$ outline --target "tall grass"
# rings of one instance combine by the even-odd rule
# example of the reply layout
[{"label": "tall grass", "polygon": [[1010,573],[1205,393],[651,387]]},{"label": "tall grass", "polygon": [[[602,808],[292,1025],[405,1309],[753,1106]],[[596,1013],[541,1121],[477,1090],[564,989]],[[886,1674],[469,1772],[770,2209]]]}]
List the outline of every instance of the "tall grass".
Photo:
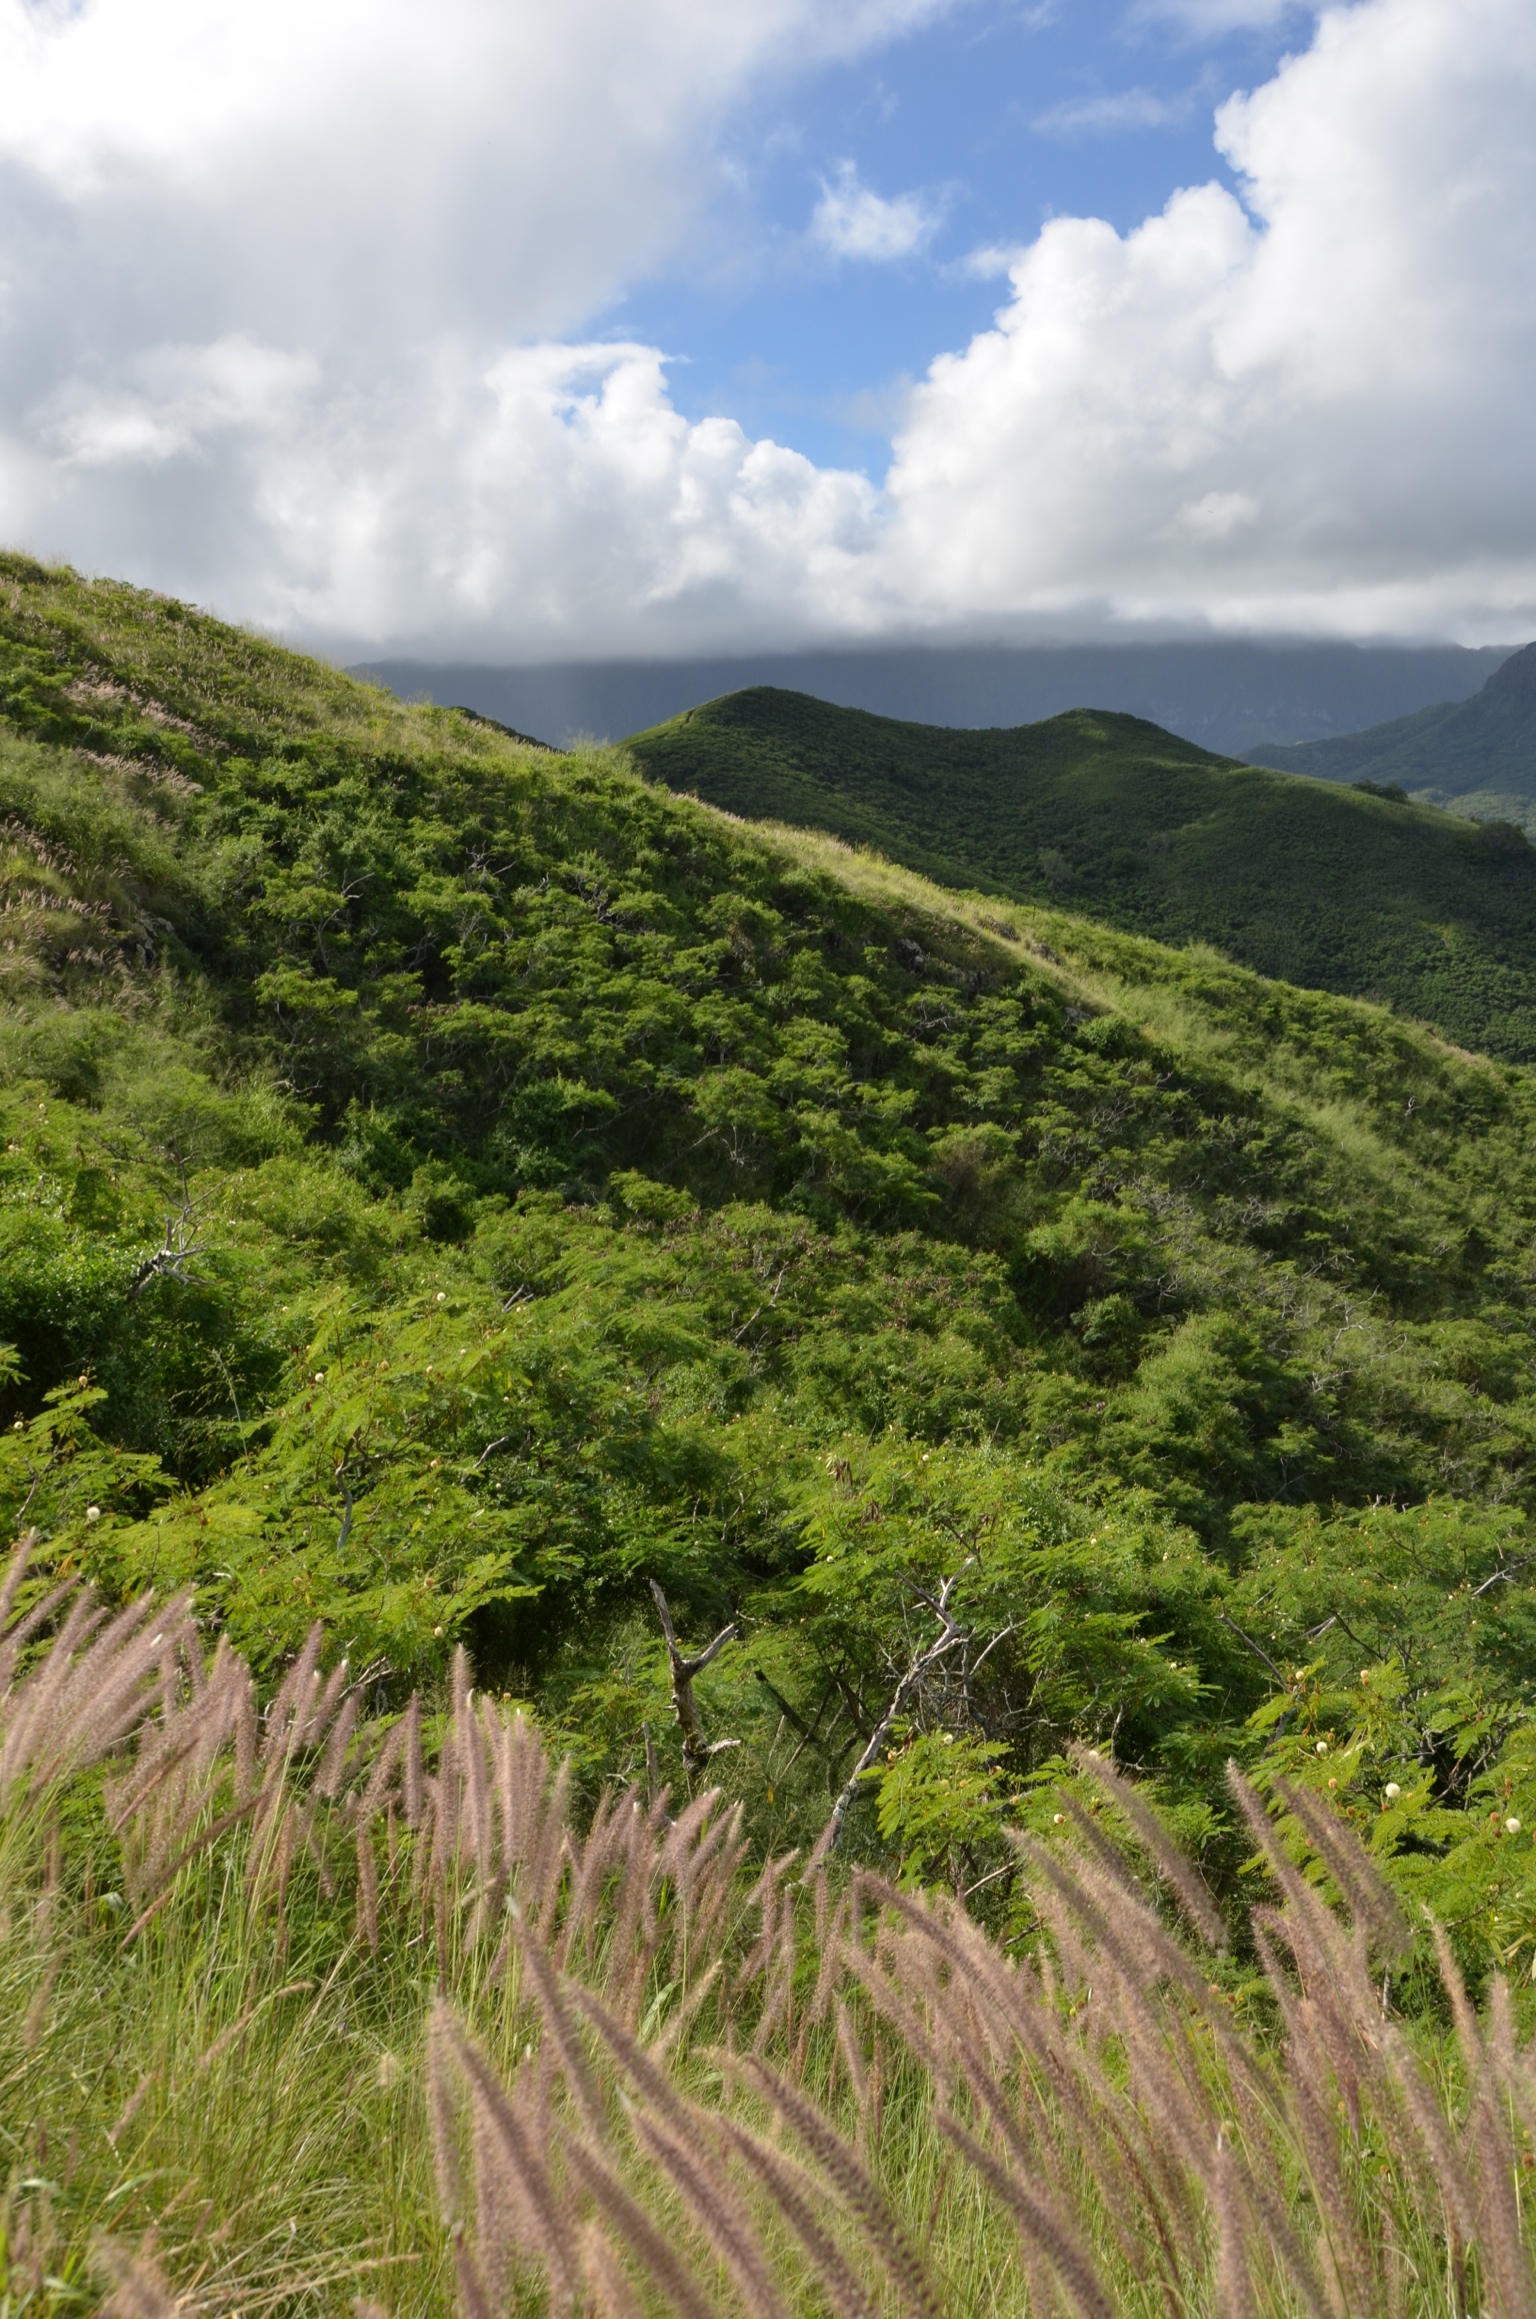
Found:
[{"label": "tall grass", "polygon": [[19,1553],[9,1566],[0,1652],[0,2122],[5,2154],[0,2250],[4,2311],[428,2313],[866,2319],[984,2313],[1335,2318],[1536,2313],[1524,2187],[1536,2129],[1536,2069],[1500,1983],[1474,2011],[1440,1941],[1443,2034],[1396,2018],[1391,1968],[1413,1931],[1353,1837],[1312,1797],[1280,1798],[1312,1849],[1303,1875],[1235,1773],[1266,1896],[1230,1922],[1123,1774],[1083,1757],[1153,1881],[1080,1805],[1063,1810],[1058,1843],[1021,1845],[1022,1914],[1005,1946],[948,1897],[782,1859],[754,1866],[719,1799],[606,1791],[585,1814],[529,1724],[473,1690],[462,1657],[439,1709],[372,1716],[343,1665],[324,1672],[318,1634],[264,1707],[240,1658],[203,1638],[180,1602],[108,1615],[75,1590],[36,1588]]}]

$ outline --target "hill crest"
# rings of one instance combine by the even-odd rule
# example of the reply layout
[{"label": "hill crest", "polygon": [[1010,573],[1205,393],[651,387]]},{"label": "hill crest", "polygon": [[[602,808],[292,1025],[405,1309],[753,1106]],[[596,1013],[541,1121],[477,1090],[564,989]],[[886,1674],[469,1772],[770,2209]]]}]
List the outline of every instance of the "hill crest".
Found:
[{"label": "hill crest", "polygon": [[1164,942],[1208,942],[1257,971],[1298,984],[1387,1002],[1464,1046],[1514,1058],[1536,1057],[1536,857],[1517,834],[1476,829],[1445,814],[1227,759],[1122,713],[1079,708],[1031,726],[984,729],[923,727],[762,687],[696,708],[626,744],[649,776],[742,815],[824,830],[855,846],[869,846],[940,882],[1066,908]]}]

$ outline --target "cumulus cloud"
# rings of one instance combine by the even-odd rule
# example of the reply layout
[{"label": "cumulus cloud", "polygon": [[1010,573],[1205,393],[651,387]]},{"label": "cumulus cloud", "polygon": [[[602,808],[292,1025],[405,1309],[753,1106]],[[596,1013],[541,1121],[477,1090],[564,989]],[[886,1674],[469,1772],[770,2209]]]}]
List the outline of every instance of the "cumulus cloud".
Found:
[{"label": "cumulus cloud", "polygon": [[[1120,621],[1511,639],[1536,629],[1536,305],[1536,17],[1527,0],[1357,0],[1324,13],[1307,48],[1218,116],[1218,140],[1239,184],[1188,187],[1129,235],[1091,218],[1058,218],[1006,260],[1010,292],[992,327],[936,361],[908,397],[882,486],[673,407],[657,349],[591,338],[605,299],[671,249],[706,200],[724,112],[758,78],[897,34],[943,0],[562,0],[261,0],[88,0],[66,7],[0,0],[0,533],[349,650],[394,646],[495,658],[682,649],[904,632],[1061,633]],[[843,172],[827,188],[829,248],[886,258],[921,221]]]},{"label": "cumulus cloud", "polygon": [[1012,263],[1012,300],[964,352],[938,360],[915,394],[887,483],[895,512],[884,545],[886,585],[944,618],[962,601],[971,615],[1161,617],[1245,627],[1510,638],[1536,627],[1536,440],[1528,418],[1536,382],[1536,139],[1536,17],[1526,0],[1365,0],[1323,15],[1311,46],[1218,116],[1218,144],[1241,178],[1242,200],[1217,183],[1186,190],[1128,236],[1092,219],[1056,219]]},{"label": "cumulus cloud", "polygon": [[823,183],[822,195],[811,220],[811,238],[836,257],[886,263],[912,254],[929,243],[940,220],[940,206],[922,193],[908,193],[885,199],[860,181],[855,164],[846,160],[840,163],[833,181]]},{"label": "cumulus cloud", "polygon": [[[752,527],[783,594],[814,605],[822,562],[840,555],[847,508],[870,497],[859,479],[819,477],[791,455],[740,443],[734,490],[719,425],[688,429],[667,408],[654,355],[586,344],[592,316],[685,238],[718,185],[721,121],[762,80],[852,56],[940,14],[952,0],[589,0],[202,0],[0,0],[0,535],[202,596],[237,614],[368,643],[385,632],[446,635],[501,572],[505,591],[491,612],[501,650],[548,643],[564,605],[564,643],[613,641],[689,594],[689,554],[711,524],[722,571]],[[536,535],[552,563],[534,578],[524,544]],[[801,577],[783,571],[781,546],[802,539]],[[564,493],[566,533],[550,530],[557,484]],[[743,582],[743,618],[760,591]]]}]

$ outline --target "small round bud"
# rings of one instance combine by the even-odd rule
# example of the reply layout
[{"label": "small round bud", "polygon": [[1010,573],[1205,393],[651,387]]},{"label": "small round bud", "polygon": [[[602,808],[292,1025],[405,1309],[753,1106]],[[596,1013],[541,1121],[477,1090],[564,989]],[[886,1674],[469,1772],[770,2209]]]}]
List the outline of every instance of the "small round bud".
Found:
[{"label": "small round bud", "polygon": [[1506,1818],[1504,1824],[1506,1832],[1514,1836],[1520,1832],[1522,1824],[1520,1819],[1514,1815]]},{"label": "small round bud", "polygon": [[1316,1743],[1315,1752],[1320,1756],[1325,1756],[1329,1751],[1329,1747],[1326,1740],[1319,1739]]},{"label": "small round bud", "polygon": [[99,1506],[93,1504],[86,1507],[86,1518],[88,1522],[94,1522],[100,1519],[101,1510]]},{"label": "small round bud", "polygon": [[1395,1800],[1400,1796],[1402,1791],[1399,1783],[1390,1780],[1385,1787],[1384,1793],[1388,1800]]}]

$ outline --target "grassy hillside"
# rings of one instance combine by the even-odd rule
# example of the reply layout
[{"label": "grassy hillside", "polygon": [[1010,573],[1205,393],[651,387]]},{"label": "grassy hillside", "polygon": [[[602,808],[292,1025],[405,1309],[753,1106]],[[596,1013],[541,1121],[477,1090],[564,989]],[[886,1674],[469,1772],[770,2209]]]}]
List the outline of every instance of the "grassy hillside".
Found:
[{"label": "grassy hillside", "polygon": [[[646,783],[611,752],[556,758],[448,711],[411,708],[177,605],[11,560],[4,581],[7,1008],[0,1022],[0,1342],[8,1345],[0,1497],[51,1567],[85,1571],[112,1595],[184,1582],[269,1680],[319,1616],[382,1699],[438,1677],[459,1638],[495,1685],[533,1700],[593,1771],[681,1761],[648,1581],[664,1585],[689,1633],[743,1623],[706,1683],[757,1838],[803,1835],[874,1727],[924,1594],[963,1573],[968,1644],[909,1724],[972,1734],[985,1797],[1034,1777],[1072,1737],[1114,1726],[1125,1750],[1200,1796],[1285,1667],[1358,1660],[1357,1593],[1381,1661],[1409,1652],[1415,1714],[1524,1716],[1532,1597],[1520,1571],[1536,1424],[1531,1296],[1536,1090],[1524,1072],[1465,1058],[1385,1014],[1050,911],[951,894],[819,836],[750,827]],[[1376,1599],[1384,1556],[1403,1592]]]},{"label": "grassy hillside", "polygon": [[[1030,2053],[1053,2036],[1082,2121],[1116,2103],[1113,2134],[1055,2143],[1081,2310],[1265,2309],[1269,2284],[1321,2311],[1348,2263],[1352,2310],[1524,2312],[1510,2037],[1536,2002],[1536,1076],[1456,1049],[1392,1014],[1047,905],[950,890],[818,831],[743,822],[646,779],[621,752],[541,752],[474,718],[397,701],[175,603],[9,557],[0,562],[0,1512],[21,1545],[0,1588],[1,2048],[0,2288],[16,2311],[447,2313],[515,2309],[841,2309],[1027,2313],[1069,2241],[1011,2229],[956,2068],[981,2104],[1020,2102],[1031,2073],[948,1992],[982,1974]],[[769,2059],[799,2101],[792,2166],[762,2082],[720,2073],[730,2043]],[[1202,2153],[1148,2205],[1145,2169],[1176,2099]],[[1488,2068],[1465,2010],[1449,2047],[1460,1972],[1492,2010]],[[830,1878],[789,1876],[835,1811]],[[1216,765],[1233,798],[1299,787]],[[1296,2010],[1283,1940],[1328,2007]],[[1233,1800],[1232,1757],[1276,1812]],[[938,2286],[890,2257],[917,2238]],[[880,2183],[846,2172],[830,2121]],[[1450,1928],[1443,1977],[1423,1911]]]},{"label": "grassy hillside", "polygon": [[1251,752],[1253,762],[1330,781],[1369,780],[1381,786],[1395,784],[1415,796],[1467,817],[1487,822],[1503,814],[1521,826],[1536,818],[1536,645],[1529,645],[1506,661],[1471,700],[1444,703],[1358,733],[1287,748],[1266,747]]},{"label": "grassy hillside", "polygon": [[1536,1058],[1536,854],[1511,831],[1470,829],[1435,811],[1240,767],[1135,719],[1084,710],[1014,730],[983,732],[914,726],[762,688],[718,700],[631,740],[629,750],[652,777],[736,813],[814,827],[880,851],[941,881],[1047,902],[1168,942],[1206,941],[1261,972],[1299,984],[1384,1001],[1466,1045],[1513,1060]]}]

